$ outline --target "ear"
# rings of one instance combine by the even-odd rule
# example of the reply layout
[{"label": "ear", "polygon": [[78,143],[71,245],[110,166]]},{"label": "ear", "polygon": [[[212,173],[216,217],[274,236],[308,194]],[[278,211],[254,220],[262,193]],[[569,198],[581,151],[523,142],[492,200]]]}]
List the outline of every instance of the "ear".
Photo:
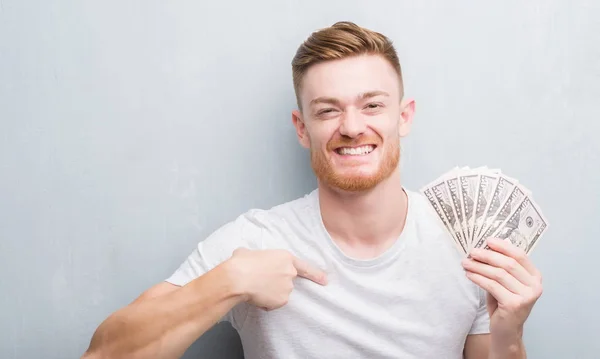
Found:
[{"label": "ear", "polygon": [[415,103],[414,99],[407,99],[403,100],[402,99],[401,108],[402,109],[399,127],[399,136],[404,137],[409,134],[412,125],[415,109]]},{"label": "ear", "polygon": [[306,126],[302,116],[302,113],[298,110],[294,110],[292,113],[292,121],[296,129],[297,134],[299,142],[303,147],[308,148],[310,147],[310,140],[308,136]]}]

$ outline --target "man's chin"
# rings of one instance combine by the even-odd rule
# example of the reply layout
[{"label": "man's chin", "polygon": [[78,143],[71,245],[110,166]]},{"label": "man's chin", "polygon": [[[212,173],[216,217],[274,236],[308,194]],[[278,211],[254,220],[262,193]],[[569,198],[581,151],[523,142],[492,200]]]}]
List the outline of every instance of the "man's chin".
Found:
[{"label": "man's chin", "polygon": [[364,192],[372,189],[391,175],[397,166],[397,159],[391,158],[387,161],[377,168],[363,165],[359,166],[344,166],[338,169],[333,163],[329,163],[322,158],[315,156],[311,158],[311,164],[316,176],[322,184],[335,190],[347,192]]},{"label": "man's chin", "polygon": [[328,176],[329,178],[324,179],[325,184],[335,189],[347,192],[360,192],[367,191],[373,188],[384,179],[379,176],[366,176]]}]

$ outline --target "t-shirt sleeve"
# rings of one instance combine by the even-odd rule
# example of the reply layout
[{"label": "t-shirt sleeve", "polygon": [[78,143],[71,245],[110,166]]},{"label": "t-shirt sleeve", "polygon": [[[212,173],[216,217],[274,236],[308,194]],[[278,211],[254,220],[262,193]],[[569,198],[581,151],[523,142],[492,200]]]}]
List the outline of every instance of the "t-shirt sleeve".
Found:
[{"label": "t-shirt sleeve", "polygon": [[490,320],[489,315],[487,309],[487,304],[486,293],[482,288],[477,288],[480,300],[479,301],[479,305],[477,309],[477,313],[470,330],[468,334],[485,334],[490,333]]},{"label": "t-shirt sleeve", "polygon": [[[231,257],[235,249],[242,247],[250,249],[263,249],[263,235],[266,231],[266,221],[261,210],[251,210],[219,228],[198,244],[178,268],[165,281],[178,286],[183,286],[204,274]],[[221,318],[219,322],[226,320],[239,330],[245,319],[248,304],[242,303],[231,310],[225,317]]]}]

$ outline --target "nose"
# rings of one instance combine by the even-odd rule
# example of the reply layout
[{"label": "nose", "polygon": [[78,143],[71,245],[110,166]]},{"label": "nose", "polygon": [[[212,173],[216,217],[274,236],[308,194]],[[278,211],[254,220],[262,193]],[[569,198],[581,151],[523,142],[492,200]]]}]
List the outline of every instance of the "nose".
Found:
[{"label": "nose", "polygon": [[339,131],[341,135],[346,136],[351,138],[355,138],[363,134],[366,130],[366,124],[362,115],[354,110],[346,110],[340,118],[341,122],[339,127]]}]

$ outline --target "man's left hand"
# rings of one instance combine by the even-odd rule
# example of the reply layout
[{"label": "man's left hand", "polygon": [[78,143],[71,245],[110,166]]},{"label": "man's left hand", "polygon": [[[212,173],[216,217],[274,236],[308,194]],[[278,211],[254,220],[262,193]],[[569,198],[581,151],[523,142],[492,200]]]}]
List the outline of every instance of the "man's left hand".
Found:
[{"label": "man's left hand", "polygon": [[487,308],[491,319],[490,327],[492,338],[499,339],[505,338],[509,341],[522,336],[523,327],[534,305],[542,293],[542,277],[540,272],[532,263],[524,251],[518,248],[508,241],[494,238],[489,238],[487,243],[491,250],[479,248],[473,249],[470,253],[472,258],[464,258],[463,263],[467,277],[476,284],[487,291]]}]

